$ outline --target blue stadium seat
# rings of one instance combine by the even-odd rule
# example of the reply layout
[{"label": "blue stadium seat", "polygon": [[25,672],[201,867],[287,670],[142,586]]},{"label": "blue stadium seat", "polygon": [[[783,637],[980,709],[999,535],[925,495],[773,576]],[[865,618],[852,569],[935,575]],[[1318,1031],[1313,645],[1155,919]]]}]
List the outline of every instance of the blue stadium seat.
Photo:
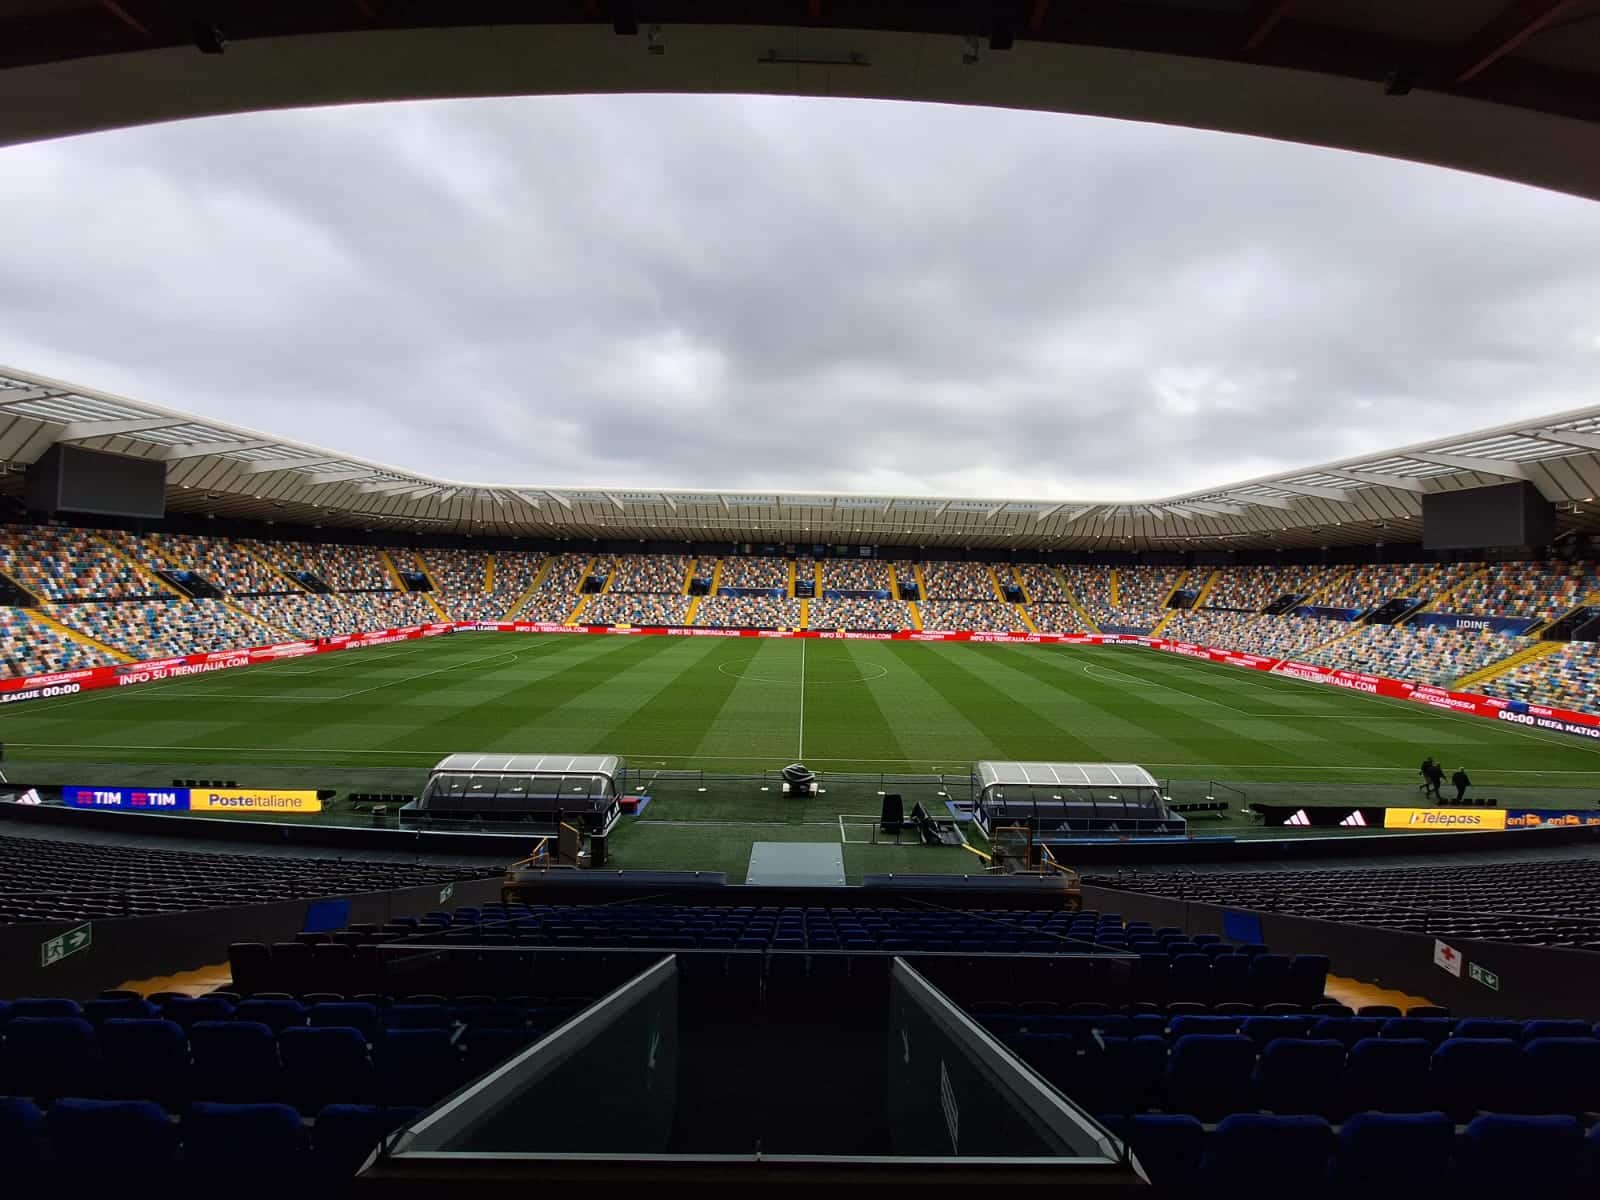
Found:
[{"label": "blue stadium seat", "polygon": [[401,1003],[391,1007],[382,1014],[384,1026],[389,1029],[448,1028],[451,1024],[449,1008],[442,1004],[409,1004]]},{"label": "blue stadium seat", "polygon": [[188,1031],[198,1021],[227,1021],[234,1017],[234,1005],[220,998],[208,996],[198,997],[181,996],[168,999],[160,1005],[160,1017],[173,1021]]},{"label": "blue stadium seat", "polygon": [[1322,1017],[1313,1027],[1313,1037],[1338,1040],[1348,1049],[1362,1039],[1379,1037],[1384,1023],[1384,1019],[1353,1017]]},{"label": "blue stadium seat", "polygon": [[79,1017],[83,1015],[81,1007],[78,1002],[69,998],[42,997],[24,997],[10,1001],[10,1018],[14,1019],[23,1017],[42,1018],[53,1017],[60,1018]]},{"label": "blue stadium seat", "polygon": [[175,1022],[158,1018],[146,1019],[111,1018],[99,1030],[99,1043],[105,1069],[106,1095],[126,1099],[154,1099],[171,1108],[181,1107],[188,1099],[189,1063],[187,1039],[184,1029]]},{"label": "blue stadium seat", "polygon": [[1540,1112],[1574,1114],[1600,1110],[1600,1039],[1589,1037],[1537,1037],[1523,1045],[1526,1093],[1530,1106],[1536,1106]]},{"label": "blue stadium seat", "polygon": [[1544,1038],[1590,1038],[1594,1036],[1591,1027],[1588,1022],[1576,1019],[1537,1019],[1524,1022],[1520,1031],[1520,1040],[1525,1044],[1535,1039]]},{"label": "blue stadium seat", "polygon": [[1446,1179],[1455,1139],[1454,1126],[1446,1114],[1438,1111],[1400,1114],[1361,1112],[1349,1117],[1340,1128],[1332,1176],[1341,1185],[1368,1186],[1390,1194],[1406,1188],[1437,1190]]},{"label": "blue stadium seat", "polygon": [[202,1101],[194,1104],[183,1120],[181,1133],[185,1166],[192,1170],[217,1172],[222,1178],[253,1181],[263,1175],[297,1174],[307,1167],[307,1135],[298,1112],[288,1105],[267,1103],[222,1104]]},{"label": "blue stadium seat", "polygon": [[1521,1097],[1522,1055],[1516,1042],[1507,1038],[1471,1038],[1456,1036],[1443,1043],[1432,1053],[1431,1076],[1437,1106],[1461,1121],[1480,1111],[1516,1111]]},{"label": "blue stadium seat", "polygon": [[1257,1003],[1292,999],[1288,994],[1290,961],[1286,956],[1269,953],[1260,953],[1252,958],[1250,971],[1252,992]]},{"label": "blue stadium seat", "polygon": [[1495,1114],[1478,1116],[1470,1122],[1460,1140],[1458,1154],[1458,1182],[1471,1194],[1506,1196],[1545,1196],[1566,1194],[1581,1178],[1584,1151],[1582,1130],[1576,1118],[1568,1115],[1524,1116]]},{"label": "blue stadium seat", "polygon": [[13,1018],[5,1027],[5,1053],[0,1065],[0,1087],[9,1092],[42,1100],[68,1095],[95,1095],[102,1084],[101,1061],[97,1040],[92,1026],[84,1018],[65,1016],[22,1016]]},{"label": "blue stadium seat", "polygon": [[430,1106],[444,1097],[461,1082],[462,1058],[448,1031],[440,1029],[392,1029],[386,1031],[376,1048],[377,1068],[377,1090],[374,1096],[386,1104]]},{"label": "blue stadium seat", "polygon": [[1519,1039],[1521,1035],[1521,1023],[1515,1020],[1484,1018],[1464,1018],[1459,1020],[1452,1036],[1463,1038],[1499,1038]]},{"label": "blue stadium seat", "polygon": [[309,1024],[313,1027],[345,1027],[358,1029],[369,1043],[374,1040],[379,1024],[378,1010],[373,1004],[361,1002],[329,1002],[313,1005],[308,1014]]},{"label": "blue stadium seat", "polygon": [[1312,1115],[1266,1115],[1255,1113],[1235,1113],[1221,1120],[1207,1142],[1199,1178],[1208,1187],[1225,1187],[1251,1194],[1280,1194],[1292,1188],[1312,1189],[1320,1185],[1334,1146],[1333,1130],[1326,1120]]},{"label": "blue stadium seat", "polygon": [[19,1097],[0,1097],[0,1171],[9,1176],[16,1176],[38,1169],[45,1161],[48,1150],[43,1113],[31,1100]]},{"label": "blue stadium seat", "polygon": [[1166,1085],[1169,1111],[1186,1112],[1211,1120],[1248,1107],[1251,1089],[1251,1078],[1256,1055],[1254,1042],[1241,1035],[1190,1035],[1178,1039],[1173,1043],[1167,1066]]},{"label": "blue stadium seat", "polygon": [[83,1006],[83,1016],[97,1027],[109,1019],[118,1018],[128,1019],[151,1018],[157,1016],[157,1008],[141,998],[130,998],[110,999],[100,998],[86,1002]]},{"label": "blue stadium seat", "polygon": [[1259,1049],[1264,1048],[1271,1041],[1280,1038],[1309,1038],[1315,1018],[1307,1016],[1275,1015],[1247,1016],[1240,1026],[1240,1032],[1252,1039]]},{"label": "blue stadium seat", "polygon": [[1219,953],[1212,958],[1211,979],[1213,991],[1218,1000],[1247,1000],[1253,996],[1250,974],[1251,957],[1236,953]]},{"label": "blue stadium seat", "polygon": [[1438,1046],[1451,1035],[1456,1024],[1452,1017],[1420,1017],[1406,1016],[1384,1020],[1379,1036],[1386,1038],[1424,1039],[1432,1046]]},{"label": "blue stadium seat", "polygon": [[151,1101],[66,1098],[57,1101],[49,1111],[47,1122],[57,1170],[103,1173],[110,1172],[120,1176],[131,1173],[163,1171],[174,1165],[179,1133],[161,1106]]},{"label": "blue stadium seat", "polygon": [[1209,1001],[1211,997],[1211,958],[1203,953],[1181,953],[1171,957],[1171,963],[1167,995],[1176,1000]]},{"label": "blue stadium seat", "polygon": [[307,1010],[299,1001],[292,999],[267,999],[253,998],[242,1001],[237,1007],[235,1014],[237,1020],[257,1022],[267,1025],[276,1035],[289,1028],[306,1025]]},{"label": "blue stadium seat", "polygon": [[238,1101],[276,1099],[281,1093],[282,1080],[276,1043],[271,1029],[262,1023],[245,1021],[199,1021],[189,1030],[189,1041],[192,1060],[191,1091],[196,1098],[214,1101]]},{"label": "blue stadium seat", "polygon": [[1316,954],[1297,954],[1290,960],[1288,972],[1289,993],[1286,998],[1305,1004],[1313,1004],[1322,1000],[1330,961],[1326,955]]},{"label": "blue stadium seat", "polygon": [[1422,1038],[1369,1038],[1358,1041],[1349,1051],[1343,1090],[1348,1111],[1357,1112],[1379,1109],[1401,1112],[1418,1111],[1433,1102],[1430,1070],[1433,1047]]},{"label": "blue stadium seat", "polygon": [[283,1031],[278,1040],[285,1081],[285,1097],[307,1114],[332,1103],[364,1103],[372,1098],[372,1065],[368,1057],[367,1042],[358,1029],[345,1027],[291,1027]]},{"label": "blue stadium seat", "polygon": [[1171,1037],[1175,1039],[1192,1034],[1232,1034],[1238,1032],[1242,1020],[1237,1017],[1218,1015],[1181,1015],[1171,1019],[1169,1030]]},{"label": "blue stadium seat", "polygon": [[338,1104],[326,1106],[316,1114],[312,1135],[316,1165],[320,1173],[344,1177],[352,1176],[363,1164],[384,1136],[408,1123],[424,1110],[420,1108]]},{"label": "blue stadium seat", "polygon": [[1258,1106],[1277,1113],[1337,1115],[1345,1062],[1345,1047],[1334,1039],[1279,1039],[1268,1044],[1262,1053],[1255,1075]]},{"label": "blue stadium seat", "polygon": [[1201,1123],[1192,1116],[1180,1114],[1140,1114],[1129,1117],[1114,1118],[1105,1122],[1110,1130],[1127,1143],[1150,1179],[1158,1187],[1176,1187],[1192,1180],[1201,1160],[1205,1136]]}]

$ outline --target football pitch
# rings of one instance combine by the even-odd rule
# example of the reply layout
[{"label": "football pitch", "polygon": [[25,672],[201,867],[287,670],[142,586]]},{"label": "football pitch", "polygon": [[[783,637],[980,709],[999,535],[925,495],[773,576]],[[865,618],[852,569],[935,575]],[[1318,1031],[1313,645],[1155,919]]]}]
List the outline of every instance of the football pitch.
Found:
[{"label": "football pitch", "polygon": [[[1423,755],[1469,769],[1476,794],[1537,806],[1588,807],[1600,796],[1600,744],[1140,648],[671,637],[461,634],[50,700],[0,711],[0,733],[12,782],[112,786],[167,785],[183,777],[236,780],[242,785],[416,792],[433,762],[455,751],[622,754],[653,800],[638,818],[626,818],[612,842],[615,866],[716,868],[741,881],[754,841],[844,841],[847,871],[971,870],[979,861],[961,850],[855,845],[838,816],[870,812],[875,790],[790,802],[750,781],[734,787],[717,777],[773,771],[795,760],[827,773],[967,775],[974,760],[1127,761],[1150,769],[1179,801],[1211,795],[1231,799],[1229,816],[1190,819],[1196,833],[1245,833],[1245,803],[1413,804]],[[650,788],[653,771],[704,771],[703,787]]]}]

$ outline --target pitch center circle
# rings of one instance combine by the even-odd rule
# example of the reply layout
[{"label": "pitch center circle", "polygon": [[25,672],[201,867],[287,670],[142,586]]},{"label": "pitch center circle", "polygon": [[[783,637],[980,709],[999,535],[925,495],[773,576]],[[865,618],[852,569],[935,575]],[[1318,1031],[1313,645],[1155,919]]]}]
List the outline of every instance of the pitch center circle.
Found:
[{"label": "pitch center circle", "polygon": [[[888,668],[880,664],[867,664],[866,670],[876,673],[866,674],[856,674],[843,678],[827,678],[825,674],[820,678],[817,673],[818,668],[808,667],[802,679],[806,686],[861,683],[883,678],[888,674]],[[800,676],[784,678],[754,674],[741,670],[729,670],[730,666],[748,665],[748,659],[745,664],[719,663],[717,669],[720,673],[736,679],[777,684],[798,685],[803,682]]]}]

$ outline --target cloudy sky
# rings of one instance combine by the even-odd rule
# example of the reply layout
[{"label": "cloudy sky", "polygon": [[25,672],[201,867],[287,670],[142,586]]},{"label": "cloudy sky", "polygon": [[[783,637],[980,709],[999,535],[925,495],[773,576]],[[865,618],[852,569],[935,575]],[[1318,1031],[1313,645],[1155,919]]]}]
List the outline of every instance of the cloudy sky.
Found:
[{"label": "cloudy sky", "polygon": [[1221,135],[1053,115],[848,101],[655,96],[450,102],[233,117],[0,150],[0,362],[455,479],[494,483],[811,489],[1107,499],[1157,496],[1595,402],[1600,358],[1600,205],[1442,170]]}]

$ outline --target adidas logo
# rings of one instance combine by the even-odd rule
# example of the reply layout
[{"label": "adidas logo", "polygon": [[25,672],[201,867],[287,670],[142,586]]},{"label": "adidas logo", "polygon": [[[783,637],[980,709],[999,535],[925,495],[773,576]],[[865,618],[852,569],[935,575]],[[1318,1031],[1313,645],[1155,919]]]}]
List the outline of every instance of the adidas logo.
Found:
[{"label": "adidas logo", "polygon": [[1367,823],[1360,811],[1357,809],[1344,818],[1340,820],[1339,825],[1343,827],[1366,827]]},{"label": "adidas logo", "polygon": [[1294,826],[1311,826],[1311,821],[1308,815],[1304,809],[1299,809],[1285,821],[1285,825]]}]

